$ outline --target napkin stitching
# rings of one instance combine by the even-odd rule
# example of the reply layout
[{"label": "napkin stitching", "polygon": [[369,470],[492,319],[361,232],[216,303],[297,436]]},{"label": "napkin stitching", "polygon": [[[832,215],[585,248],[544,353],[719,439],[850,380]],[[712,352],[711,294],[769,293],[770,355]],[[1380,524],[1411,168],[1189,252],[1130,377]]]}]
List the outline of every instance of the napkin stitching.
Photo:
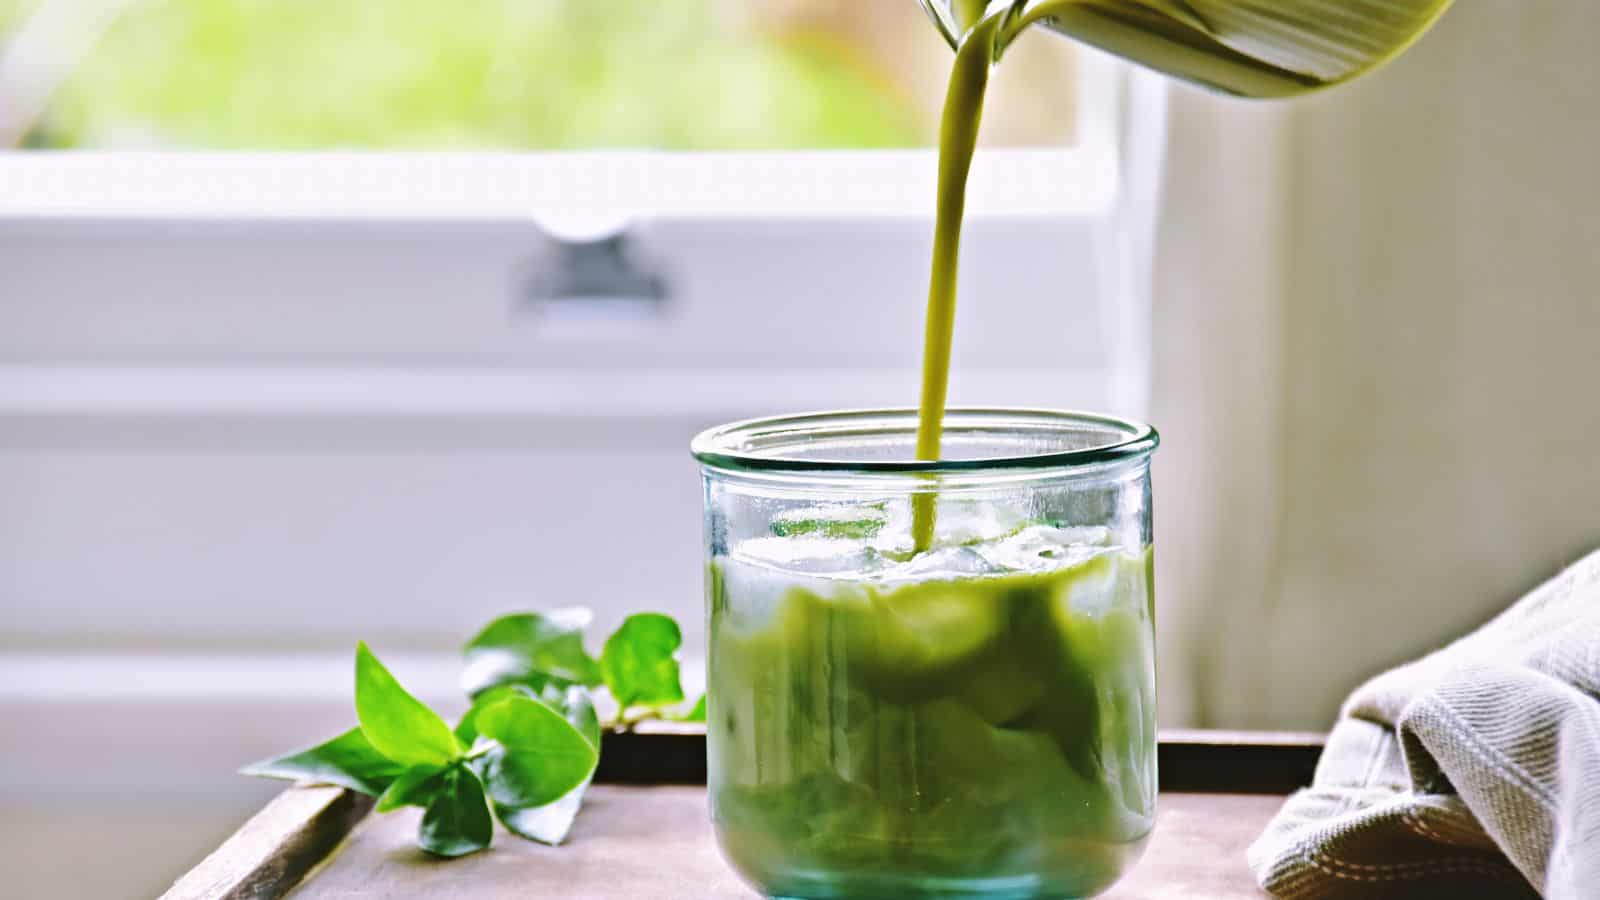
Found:
[{"label": "napkin stitching", "polygon": [[1455,867],[1466,866],[1482,866],[1503,869],[1497,860],[1475,856],[1461,855],[1429,860],[1401,861],[1374,863],[1358,863],[1333,857],[1326,849],[1302,844],[1304,849],[1332,866],[1358,871],[1371,872],[1402,871],[1421,871],[1444,865]]},{"label": "napkin stitching", "polygon": [[[1441,874],[1477,874],[1522,881],[1522,875],[1505,866],[1466,857],[1457,857],[1425,862],[1365,865],[1341,861],[1326,855],[1323,851],[1302,843],[1298,848],[1303,859],[1319,870],[1335,878],[1354,881],[1375,882],[1410,880]],[[1368,871],[1375,874],[1361,874]]]},{"label": "napkin stitching", "polygon": [[1414,833],[1438,843],[1450,846],[1462,846],[1459,841],[1449,838],[1438,832],[1425,822],[1425,818],[1422,814],[1424,807],[1411,801],[1404,801],[1401,810],[1401,819]]}]

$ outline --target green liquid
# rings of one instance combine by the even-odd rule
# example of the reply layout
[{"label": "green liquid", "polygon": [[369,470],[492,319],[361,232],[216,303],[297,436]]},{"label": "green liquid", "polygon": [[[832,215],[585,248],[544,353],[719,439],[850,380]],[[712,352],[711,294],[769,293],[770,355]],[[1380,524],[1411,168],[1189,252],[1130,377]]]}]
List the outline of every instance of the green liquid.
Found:
[{"label": "green liquid", "polygon": [[[943,418],[948,392],[960,240],[968,175],[979,132],[990,68],[1001,51],[1035,23],[1188,81],[1236,95],[1263,98],[1295,96],[1348,80],[1392,59],[1422,35],[1449,6],[1451,0],[1043,0],[985,6],[980,0],[958,0],[946,34],[958,46],[941,125],[940,162],[936,228],[926,323],[917,449],[918,460],[940,459]],[[918,552],[933,545],[936,522],[935,493],[916,497],[913,534]]]},{"label": "green liquid", "polygon": [[1087,559],[1043,571],[886,583],[774,569],[736,556],[716,559],[710,579],[712,716],[708,722],[712,803],[724,854],[744,876],[771,896],[813,898],[1060,898],[1092,896],[1112,884],[1140,854],[1153,824],[1156,790],[1154,674],[1149,555],[1107,549]]},{"label": "green liquid", "polygon": [[[947,400],[956,301],[959,252],[968,178],[980,128],[984,101],[992,60],[992,38],[1001,20],[993,16],[978,25],[957,52],[941,122],[937,215],[926,321],[916,454],[918,460],[935,461],[941,457],[942,423]],[[913,497],[913,535],[915,548],[919,553],[932,546],[935,527],[935,494],[927,493]]]}]

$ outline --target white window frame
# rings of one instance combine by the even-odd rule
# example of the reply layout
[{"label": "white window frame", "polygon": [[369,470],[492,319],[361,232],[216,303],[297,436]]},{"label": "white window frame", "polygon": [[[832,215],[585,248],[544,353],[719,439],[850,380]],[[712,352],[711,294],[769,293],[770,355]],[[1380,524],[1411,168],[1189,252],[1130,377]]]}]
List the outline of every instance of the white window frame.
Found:
[{"label": "white window frame", "polygon": [[[32,152],[0,153],[0,239],[96,235],[134,242],[237,229],[296,229],[296,241],[316,240],[315,234],[478,229],[488,234],[521,234],[530,249],[549,238],[583,238],[618,231],[649,231],[666,223],[717,222],[727,226],[717,270],[734,272],[741,265],[740,228],[784,224],[838,236],[859,228],[925,232],[932,207],[937,158],[933,150],[738,153],[598,152],[503,154],[314,153],[309,154]],[[1126,363],[1102,405],[1141,415],[1148,404],[1148,271],[1165,106],[1163,85],[1086,48],[1077,67],[1082,94],[1072,147],[986,150],[976,159],[969,194],[969,229],[1007,229],[1008,241],[982,251],[983,263],[1021,271],[1071,244],[1101,260],[1117,259],[1090,282],[1066,285],[1022,278],[1002,286],[1044,301],[1064,292],[1106,312],[1099,339]],[[673,399],[735,389],[740,397],[790,378],[781,368],[722,380],[706,375],[661,379],[647,396],[607,376],[563,378],[557,390],[539,381],[455,374],[419,384],[414,376],[391,386],[382,373],[332,382],[303,367],[296,376],[232,367],[226,380],[201,384],[184,365],[149,366],[152,357],[182,360],[198,352],[189,347],[75,345],[66,335],[60,343],[1,345],[0,415],[193,410],[219,404],[234,412],[285,411],[303,403],[352,412],[393,386],[412,399],[387,403],[436,412],[457,403],[510,414],[598,409],[645,414],[673,409]],[[837,404],[872,402],[889,391],[861,390],[882,377],[846,366],[835,370],[828,399]],[[862,267],[860,246],[842,242],[794,254],[809,270]],[[762,302],[774,305],[805,303],[778,273],[752,272],[745,281],[761,280]],[[228,286],[237,303],[268,308],[277,298],[247,280]],[[1019,382],[1053,367],[1030,364],[975,379],[979,385]],[[166,281],[180,284],[189,261],[178,261]],[[51,263],[68,272],[84,263],[65,255]],[[0,304],[8,289],[0,255]],[[61,359],[89,360],[89,366],[63,365]]]},{"label": "white window frame", "polygon": [[[603,231],[633,219],[697,217],[830,219],[923,217],[931,214],[936,156],[932,149],[900,150],[736,151],[380,152],[216,152],[16,151],[0,153],[0,217],[8,226],[105,222],[278,220],[533,221],[561,235]],[[1075,69],[1080,91],[1072,145],[1058,149],[984,149],[974,164],[968,211],[975,218],[1087,215],[1106,211],[1118,196],[1122,130],[1131,113],[1128,69],[1098,51],[1081,49]]]}]

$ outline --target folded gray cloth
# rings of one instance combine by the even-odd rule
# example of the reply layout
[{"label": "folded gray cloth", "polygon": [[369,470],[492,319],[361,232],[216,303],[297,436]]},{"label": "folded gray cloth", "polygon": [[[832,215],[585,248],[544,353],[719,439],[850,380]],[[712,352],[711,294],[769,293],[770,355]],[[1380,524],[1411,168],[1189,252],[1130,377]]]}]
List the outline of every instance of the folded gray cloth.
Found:
[{"label": "folded gray cloth", "polygon": [[1537,589],[1478,631],[1434,654],[1373,679],[1356,691],[1345,705],[1315,774],[1313,786],[1294,795],[1247,854],[1261,887],[1280,898],[1549,898],[1553,900],[1600,899],[1600,551]]}]

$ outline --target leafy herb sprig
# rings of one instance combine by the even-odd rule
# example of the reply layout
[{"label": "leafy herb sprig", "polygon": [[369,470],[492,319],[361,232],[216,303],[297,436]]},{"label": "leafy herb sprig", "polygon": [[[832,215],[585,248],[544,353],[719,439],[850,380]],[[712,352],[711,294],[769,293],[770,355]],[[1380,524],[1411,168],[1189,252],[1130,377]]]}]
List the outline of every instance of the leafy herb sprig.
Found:
[{"label": "leafy herb sprig", "polygon": [[682,643],[681,629],[670,617],[651,613],[630,616],[606,642],[598,660],[584,648],[584,631],[593,617],[587,609],[569,608],[505,616],[489,624],[465,646],[462,685],[473,703],[453,729],[434,711],[407,692],[364,643],[358,645],[355,660],[356,727],[318,745],[244,767],[243,774],[339,786],[376,797],[380,814],[411,805],[424,808],[417,844],[429,854],[457,858],[489,847],[495,818],[512,834],[555,846],[567,838],[598,763],[603,728],[594,703],[595,690],[609,691],[618,709],[610,728],[625,729],[650,717],[704,722],[706,705],[704,696],[685,714],[674,713],[685,701],[676,654]]}]

